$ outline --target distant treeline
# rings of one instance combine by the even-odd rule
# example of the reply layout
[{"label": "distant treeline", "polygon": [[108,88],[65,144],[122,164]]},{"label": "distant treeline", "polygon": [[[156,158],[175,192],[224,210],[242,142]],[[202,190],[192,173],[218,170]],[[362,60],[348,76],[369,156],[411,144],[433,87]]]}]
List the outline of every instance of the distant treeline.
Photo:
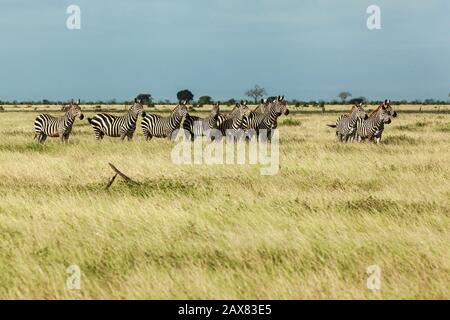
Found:
[{"label": "distant treeline", "polygon": [[[324,100],[313,100],[307,101],[295,99],[290,100],[286,100],[290,105],[294,105],[297,107],[307,107],[311,106],[316,107],[320,107],[326,105],[332,105],[353,104],[362,101],[366,104],[381,104],[383,100],[368,100],[356,98],[344,102],[337,100],[326,101]],[[67,103],[69,101],[61,101],[42,99],[44,100],[12,101],[8,101],[0,100],[0,105],[62,105]],[[417,99],[412,101],[406,100],[391,100],[391,104],[396,105],[402,105],[406,104],[413,105],[445,105],[450,103],[449,101],[430,99],[421,100]],[[122,105],[132,104],[133,100],[127,101],[118,101],[114,99],[109,100],[103,100],[89,101],[81,100],[81,104],[88,105]],[[150,100],[146,103],[151,106],[158,105],[172,105],[177,103],[177,101],[164,100],[154,101]],[[230,100],[220,101],[222,104],[229,105],[233,105],[239,101],[238,99],[228,99]],[[208,104],[210,103],[202,103],[202,101],[191,101],[190,103],[196,106],[200,106],[204,104]]]}]

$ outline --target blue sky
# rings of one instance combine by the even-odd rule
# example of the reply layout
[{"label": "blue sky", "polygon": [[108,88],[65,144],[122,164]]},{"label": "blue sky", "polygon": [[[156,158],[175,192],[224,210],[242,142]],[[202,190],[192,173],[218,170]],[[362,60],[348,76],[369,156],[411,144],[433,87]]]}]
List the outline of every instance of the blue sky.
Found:
[{"label": "blue sky", "polygon": [[[342,90],[350,91],[355,96],[364,96],[371,99],[423,99],[428,98],[447,99],[450,91],[450,1],[444,0],[340,0],[277,0],[189,0],[128,0],[0,0],[0,37],[2,46],[0,52],[0,100],[56,99],[63,100],[78,97],[85,100],[110,99],[131,99],[139,93],[151,93],[154,98],[175,100],[177,91],[188,87],[196,96],[209,95],[216,99],[243,98],[246,90],[256,84],[265,87],[270,95],[282,94],[291,99],[333,99]],[[66,8],[73,3],[81,7],[81,30],[67,30],[66,25]],[[381,8],[381,30],[367,30],[367,6],[375,4]]]}]

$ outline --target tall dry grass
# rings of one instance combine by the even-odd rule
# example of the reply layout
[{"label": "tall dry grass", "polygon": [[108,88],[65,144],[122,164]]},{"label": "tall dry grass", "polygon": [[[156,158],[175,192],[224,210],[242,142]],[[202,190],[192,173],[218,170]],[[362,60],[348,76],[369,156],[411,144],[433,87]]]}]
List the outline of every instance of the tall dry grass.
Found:
[{"label": "tall dry grass", "polygon": [[[364,144],[339,144],[325,123],[333,123],[338,113],[305,113],[293,114],[280,120],[280,172],[273,176],[260,176],[259,165],[174,165],[170,160],[171,142],[159,138],[145,143],[139,128],[132,143],[108,139],[97,143],[87,121],[76,121],[68,146],[52,138],[43,146],[34,144],[32,124],[37,112],[0,112],[0,298],[70,299],[75,298],[139,298],[267,299],[339,298],[345,299],[450,298],[450,215],[450,115],[434,113],[403,113],[399,106],[399,116],[386,128],[381,145]],[[143,184],[130,187],[118,180],[107,192],[103,186],[112,175],[109,161]],[[366,287],[368,265],[378,265],[381,269],[381,291],[371,291]],[[66,268],[73,263],[81,267],[81,290],[68,290]]]}]

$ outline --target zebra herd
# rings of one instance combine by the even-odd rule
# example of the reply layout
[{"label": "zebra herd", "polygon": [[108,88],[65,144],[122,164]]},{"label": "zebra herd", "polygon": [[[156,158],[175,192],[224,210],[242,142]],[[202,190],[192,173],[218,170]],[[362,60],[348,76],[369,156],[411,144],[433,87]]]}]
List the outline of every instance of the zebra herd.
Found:
[{"label": "zebra herd", "polygon": [[387,99],[368,115],[366,111],[363,110],[362,106],[362,102],[357,105],[354,105],[348,114],[340,115],[337,120],[335,125],[326,125],[330,127],[336,128],[336,136],[340,142],[360,142],[364,140],[372,141],[378,144],[380,142],[382,134],[384,130],[384,124],[391,124],[391,117],[396,117],[397,113],[393,109],[390,103],[390,100]]},{"label": "zebra herd", "polygon": [[[209,116],[205,118],[188,115],[186,101],[180,101],[167,118],[156,114],[146,114],[141,100],[137,99],[124,116],[117,116],[105,113],[96,114],[93,118],[88,118],[97,140],[102,140],[104,136],[118,137],[122,140],[127,139],[132,141],[139,115],[142,116],[141,128],[145,139],[149,140],[155,137],[173,138],[173,134],[182,126],[185,132],[192,140],[197,136],[207,136],[213,129],[219,132],[224,136],[230,134],[236,136],[237,132],[247,134],[251,132],[258,136],[261,130],[267,130],[269,140],[272,136],[273,130],[277,128],[277,120],[279,116],[290,114],[283,96],[270,99],[262,99],[257,107],[253,110],[248,109],[246,100],[236,104],[230,113],[221,115],[218,102],[214,105]],[[65,107],[66,113],[60,118],[45,114],[39,114],[35,120],[35,138],[39,143],[43,143],[47,137],[59,137],[63,143],[67,143],[75,118],[79,117],[81,121],[84,117],[81,111],[79,100],[73,101]]]}]

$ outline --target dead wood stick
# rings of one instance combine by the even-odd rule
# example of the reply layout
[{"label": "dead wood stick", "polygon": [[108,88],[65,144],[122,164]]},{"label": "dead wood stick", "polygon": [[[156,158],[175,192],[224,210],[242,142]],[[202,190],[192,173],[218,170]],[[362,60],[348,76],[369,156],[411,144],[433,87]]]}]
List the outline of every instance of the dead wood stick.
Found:
[{"label": "dead wood stick", "polygon": [[126,175],[116,168],[113,164],[109,163],[110,166],[116,173],[117,174],[123,178],[127,184],[139,184],[139,183],[135,181]]},{"label": "dead wood stick", "polygon": [[110,180],[105,187],[106,190],[108,190],[116,178],[118,174],[116,173]]}]

